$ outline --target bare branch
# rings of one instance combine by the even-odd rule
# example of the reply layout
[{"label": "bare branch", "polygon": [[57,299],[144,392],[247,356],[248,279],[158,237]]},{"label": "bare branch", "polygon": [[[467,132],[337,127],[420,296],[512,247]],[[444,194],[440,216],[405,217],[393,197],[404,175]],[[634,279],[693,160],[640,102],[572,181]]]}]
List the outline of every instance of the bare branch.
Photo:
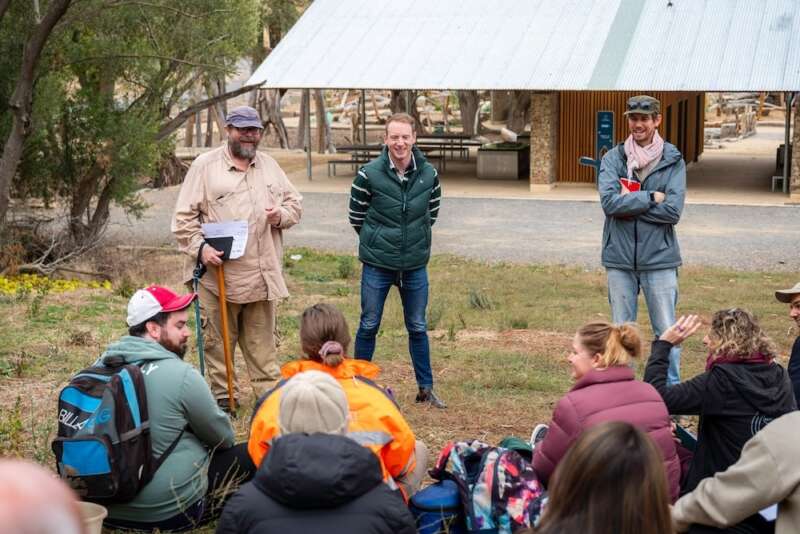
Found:
[{"label": "bare branch", "polygon": [[112,8],[130,6],[135,6],[167,10],[177,14],[179,14],[188,18],[199,19],[232,12],[233,10],[228,9],[211,11],[199,15],[185,11],[173,6],[165,4],[164,5],[138,1],[122,1],[108,4],[104,7]]},{"label": "bare branch", "polygon": [[203,100],[192,105],[179,113],[176,117],[169,120],[162,125],[155,139],[159,141],[168,136],[180,127],[191,115],[212,105],[248,92],[257,89],[259,85],[246,85],[235,90]]},{"label": "bare branch", "polygon": [[82,58],[71,62],[65,63],[64,66],[93,61],[103,61],[121,59],[156,59],[169,61],[194,67],[201,67],[222,72],[228,72],[228,67],[220,65],[216,65],[194,62],[177,58],[153,54],[116,54],[107,56],[94,56]]}]

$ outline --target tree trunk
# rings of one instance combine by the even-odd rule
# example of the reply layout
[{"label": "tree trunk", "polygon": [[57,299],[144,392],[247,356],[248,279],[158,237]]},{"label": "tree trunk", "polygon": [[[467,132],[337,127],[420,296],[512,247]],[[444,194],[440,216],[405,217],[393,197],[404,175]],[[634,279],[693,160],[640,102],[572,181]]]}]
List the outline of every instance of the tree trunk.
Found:
[{"label": "tree trunk", "polygon": [[444,95],[442,108],[443,112],[444,132],[450,132],[449,117],[450,110],[449,107],[450,98],[449,91]]},{"label": "tree trunk", "polygon": [[271,128],[275,132],[281,148],[289,148],[288,131],[282,118],[281,109],[281,100],[282,94],[280,90],[269,89],[259,91],[258,104],[257,108],[260,112],[261,117],[264,124],[265,134]]},{"label": "tree trunk", "polygon": [[206,126],[205,143],[205,147],[213,147],[213,135],[214,127],[212,114],[212,110],[213,106],[206,109]]},{"label": "tree trunk", "polygon": [[479,99],[477,91],[458,90],[457,93],[461,118],[463,134],[473,136],[477,135],[478,131],[476,121],[476,117],[479,104]]},{"label": "tree trunk", "polygon": [[78,242],[82,242],[86,234],[87,225],[85,224],[83,219],[85,214],[87,217],[87,223],[90,219],[88,215],[91,209],[91,202],[94,195],[96,186],[102,178],[106,170],[99,159],[86,174],[80,178],[77,185],[72,191],[70,206],[70,214],[69,227],[70,235]]},{"label": "tree trunk", "polygon": [[391,90],[390,105],[391,112],[394,114],[395,113],[405,112],[406,108],[405,102],[404,91],[398,90]]},{"label": "tree trunk", "polygon": [[308,95],[309,91],[303,90],[301,92],[300,113],[298,123],[298,130],[296,135],[295,148],[298,149],[304,149],[310,144],[310,140],[306,139],[306,124],[310,119],[307,112],[308,103]]},{"label": "tree trunk", "polygon": [[508,124],[507,128],[518,134],[523,132],[530,121],[530,111],[531,99],[529,91],[512,91],[511,105],[509,115]]},{"label": "tree trunk", "polygon": [[8,103],[9,108],[13,116],[12,127],[5,144],[0,162],[0,226],[4,226],[5,219],[10,200],[10,186],[19,164],[22,154],[24,142],[29,134],[32,109],[32,96],[36,69],[46,42],[56,25],[70,7],[71,0],[53,0],[45,16],[36,28],[31,36],[25,44],[19,76],[13,93]]},{"label": "tree trunk", "polygon": [[188,119],[185,124],[184,147],[193,147],[194,131],[194,127],[195,117],[193,113]]},{"label": "tree trunk", "polygon": [[335,153],[335,147],[333,144],[330,126],[327,121],[325,104],[322,90],[315,90],[314,94],[317,128],[317,141],[318,153],[323,154],[327,152]]},{"label": "tree trunk", "polygon": [[178,158],[173,154],[169,154],[161,160],[158,170],[152,183],[152,187],[158,188],[181,184],[188,170],[188,164]]},{"label": "tree trunk", "polygon": [[[417,91],[393,90],[391,92],[390,107],[393,113],[405,112],[408,108],[408,113],[415,119],[418,133],[426,133],[427,129],[423,126],[416,102],[418,93]],[[409,101],[407,106],[406,95],[408,95]]]},{"label": "tree trunk", "polygon": [[198,147],[202,146],[202,119],[199,111],[195,113],[195,138],[196,146]]},{"label": "tree trunk", "polygon": [[1,22],[10,4],[10,0],[0,0],[0,22]]}]

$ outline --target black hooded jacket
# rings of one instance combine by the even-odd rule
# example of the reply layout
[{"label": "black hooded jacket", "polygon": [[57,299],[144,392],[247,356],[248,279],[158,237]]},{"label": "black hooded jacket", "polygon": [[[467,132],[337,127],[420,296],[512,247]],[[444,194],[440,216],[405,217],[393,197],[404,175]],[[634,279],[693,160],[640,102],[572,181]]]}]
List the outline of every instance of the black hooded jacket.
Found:
[{"label": "black hooded jacket", "polygon": [[654,386],[663,398],[670,414],[689,415],[699,415],[698,443],[681,494],[691,492],[702,479],[725,470],[739,459],[744,444],[772,420],[797,408],[791,382],[785,369],[776,363],[721,363],[687,381],[671,386],[666,385],[667,370],[669,365],[669,352],[672,346],[669,342],[658,340],[652,344],[652,351],[644,375],[644,380]]},{"label": "black hooded jacket", "polygon": [[352,534],[416,534],[415,523],[400,494],[383,484],[381,468],[377,458],[372,452],[347,437],[327,434],[289,434],[276,440],[252,481],[244,485],[227,503],[217,527],[216,534],[288,534],[299,533]]}]

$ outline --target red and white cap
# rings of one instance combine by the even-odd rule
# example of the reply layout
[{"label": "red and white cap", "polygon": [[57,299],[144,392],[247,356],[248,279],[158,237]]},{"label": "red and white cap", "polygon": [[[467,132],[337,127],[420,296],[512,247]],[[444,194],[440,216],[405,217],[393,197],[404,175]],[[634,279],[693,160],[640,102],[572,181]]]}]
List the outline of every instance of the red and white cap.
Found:
[{"label": "red and white cap", "polygon": [[128,309],[127,322],[128,326],[134,326],[140,324],[153,317],[160,312],[172,312],[184,309],[190,305],[197,297],[197,293],[191,293],[184,295],[178,295],[171,290],[162,286],[152,285],[146,288],[138,290],[131,298],[128,304]]}]

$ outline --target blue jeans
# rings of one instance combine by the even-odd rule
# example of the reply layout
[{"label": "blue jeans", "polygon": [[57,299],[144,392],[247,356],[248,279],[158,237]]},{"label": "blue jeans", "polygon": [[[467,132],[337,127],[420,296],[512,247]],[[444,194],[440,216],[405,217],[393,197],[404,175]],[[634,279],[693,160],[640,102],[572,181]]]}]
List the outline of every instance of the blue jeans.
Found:
[{"label": "blue jeans", "polygon": [[[652,329],[656,338],[675,322],[675,312],[678,296],[677,268],[648,271],[636,271],[607,268],[608,284],[608,297],[611,309],[613,323],[636,322],[638,309],[638,296],[640,289],[644,294],[648,309]],[[680,347],[672,347],[669,358],[670,362],[667,378],[667,385],[673,385],[680,382]]]},{"label": "blue jeans", "polygon": [[433,384],[430,357],[429,339],[427,334],[426,311],[428,300],[428,280],[426,267],[407,271],[398,271],[385,269],[363,264],[361,283],[361,314],[358,330],[356,335],[354,355],[356,359],[372,361],[386,298],[390,289],[395,284],[398,288],[402,302],[404,319],[409,338],[408,344],[416,380],[419,387],[431,388]]}]

